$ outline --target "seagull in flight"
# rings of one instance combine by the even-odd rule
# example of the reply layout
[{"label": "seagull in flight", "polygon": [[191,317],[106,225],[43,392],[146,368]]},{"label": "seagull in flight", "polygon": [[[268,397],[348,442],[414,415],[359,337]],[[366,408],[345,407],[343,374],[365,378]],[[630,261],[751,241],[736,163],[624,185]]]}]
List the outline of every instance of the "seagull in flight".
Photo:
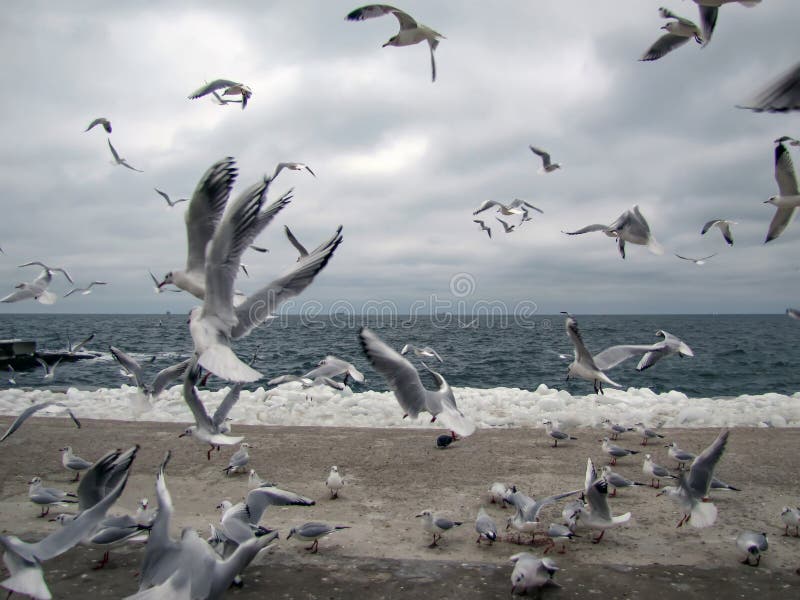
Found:
[{"label": "seagull in flight", "polygon": [[697,265],[703,265],[708,259],[712,258],[718,254],[716,253],[703,257],[698,258],[694,258],[683,256],[679,254],[675,253],[676,257],[683,260],[690,261]]},{"label": "seagull in flight", "polygon": [[683,340],[663,330],[658,330],[655,335],[662,336],[663,340],[651,345],[620,345],[609,347],[593,357],[597,367],[604,371],[612,368],[631,357],[640,355],[644,355],[636,367],[637,371],[642,371],[650,367],[663,358],[676,354],[682,357],[694,357],[693,351]]},{"label": "seagull in flight", "polygon": [[784,144],[780,143],[775,147],[775,178],[778,185],[779,193],[765,201],[765,203],[774,205],[777,210],[770,224],[765,243],[769,242],[779,237],[794,217],[797,208],[800,204],[800,191],[798,191],[798,183],[790,153]]},{"label": "seagull in flight", "polygon": [[706,234],[712,227],[716,226],[721,231],[724,238],[728,245],[733,245],[733,238],[731,230],[731,226],[737,224],[736,222],[722,219],[714,219],[705,223],[701,231],[701,235]]},{"label": "seagull in flight", "polygon": [[97,125],[101,125],[107,133],[112,133],[112,128],[111,124],[109,120],[103,117],[100,117],[93,120],[85,130],[87,132]]},{"label": "seagull in flight", "polygon": [[510,233],[514,231],[516,226],[514,225],[509,225],[509,224],[498,217],[496,217],[496,220],[501,223],[503,227],[506,234]]},{"label": "seagull in flight", "polygon": [[69,274],[65,269],[58,267],[50,267],[38,261],[34,261],[18,266],[20,268],[35,265],[43,267],[42,271],[33,282],[27,283],[21,283],[14,287],[18,290],[0,299],[0,302],[6,303],[10,303],[28,299],[34,299],[43,304],[49,305],[54,304],[57,298],[56,294],[47,290],[52,280],[53,273],[57,271],[62,273],[70,283],[74,284],[74,282]]},{"label": "seagull in flight", "polygon": [[[310,252],[304,247],[294,235],[288,227],[289,226],[284,226],[284,230],[287,237],[291,244],[296,248],[299,253],[298,261],[302,260],[307,257],[311,254],[318,252],[322,249],[322,245],[316,248]],[[341,225],[337,230],[337,234],[341,232]]]},{"label": "seagull in flight", "polygon": [[345,18],[351,21],[359,21],[391,14],[397,18],[400,26],[400,31],[382,46],[410,46],[427,40],[430,52],[432,76],[432,82],[436,81],[436,67],[434,53],[439,43],[439,39],[445,39],[443,35],[422,24],[418,24],[410,15],[392,6],[379,4],[363,6],[352,11]]},{"label": "seagull in flight", "polygon": [[800,62],[794,65],[763,89],[746,105],[736,107],[749,109],[758,112],[784,112],[794,110],[800,110]]},{"label": "seagull in flight", "polygon": [[218,90],[224,90],[221,96],[226,96],[241,95],[242,111],[246,107],[248,101],[252,95],[252,90],[246,85],[229,80],[223,79],[217,79],[209,83],[207,83],[190,94],[188,99],[196,99],[214,92]]},{"label": "seagull in flight", "polygon": [[651,61],[659,59],[673,50],[685,44],[693,37],[698,44],[703,44],[703,40],[701,32],[697,25],[691,21],[675,14],[665,8],[661,7],[658,12],[662,18],[669,19],[675,19],[665,24],[661,29],[668,32],[661,36],[645,53],[639,60],[642,61]]},{"label": "seagull in flight", "polygon": [[488,235],[488,236],[491,240],[492,235],[491,232],[491,228],[485,225],[485,222],[482,220],[473,220],[473,222],[479,225],[481,231],[486,231]]},{"label": "seagull in flight", "polygon": [[587,349],[579,332],[577,323],[573,316],[568,313],[562,312],[566,317],[565,324],[566,333],[574,345],[574,359],[568,368],[567,380],[571,377],[575,377],[585,379],[593,382],[595,393],[603,393],[602,383],[606,383],[613,386],[619,387],[619,384],[611,380],[595,363],[594,359]]},{"label": "seagull in flight", "polygon": [[162,196],[169,206],[170,208],[181,202],[189,201],[187,198],[181,198],[174,201],[171,200],[168,194],[157,188],[153,189],[161,196]]},{"label": "seagull in flight", "polygon": [[538,148],[532,145],[529,145],[529,149],[536,155],[541,158],[542,162],[542,167],[541,172],[545,173],[549,173],[561,168],[561,165],[558,163],[552,163],[550,154],[545,151]]},{"label": "seagull in flight", "polygon": [[417,369],[405,358],[385,343],[370,329],[363,327],[359,334],[362,347],[368,359],[373,366],[386,380],[404,412],[404,416],[416,419],[420,412],[427,411],[432,415],[431,421],[439,421],[445,427],[462,437],[467,437],[475,431],[475,424],[458,409],[452,389],[442,375],[423,364],[435,380],[438,386],[436,390],[427,390],[423,385]]},{"label": "seagull in flight", "polygon": [[277,176],[283,169],[287,169],[296,171],[305,170],[309,172],[312,176],[316,177],[315,173],[311,169],[308,165],[298,162],[280,162],[276,167],[271,179],[274,180]]},{"label": "seagull in flight", "polygon": [[578,235],[590,232],[600,231],[609,236],[617,239],[618,249],[622,258],[625,259],[625,246],[626,242],[633,244],[647,246],[651,253],[659,255],[663,253],[663,249],[651,233],[649,225],[639,210],[638,205],[634,205],[631,210],[626,210],[619,218],[610,225],[593,224],[572,232],[562,231],[568,235]]},{"label": "seagull in flight", "polygon": [[137,169],[128,163],[125,158],[121,158],[109,139],[108,140],[108,145],[112,154],[114,160],[113,164],[120,165],[124,166],[131,170],[142,173],[144,171]]},{"label": "seagull in flight", "polygon": [[751,7],[755,6],[761,2],[761,0],[693,0],[698,6],[702,27],[702,37],[705,46],[710,42],[716,23],[719,9],[722,5],[737,2],[747,7]]},{"label": "seagull in flight", "polygon": [[74,288],[65,294],[65,298],[75,293],[79,292],[83,295],[87,295],[91,293],[93,286],[98,285],[107,285],[107,282],[97,281],[92,281],[87,287],[83,288]]}]

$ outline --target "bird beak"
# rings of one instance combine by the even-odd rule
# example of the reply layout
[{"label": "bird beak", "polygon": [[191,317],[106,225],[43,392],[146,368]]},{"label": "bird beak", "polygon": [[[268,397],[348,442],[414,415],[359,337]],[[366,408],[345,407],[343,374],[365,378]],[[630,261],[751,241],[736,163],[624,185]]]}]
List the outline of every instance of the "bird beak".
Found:
[{"label": "bird beak", "polygon": [[186,436],[186,435],[185,431],[184,433],[179,434],[178,438],[182,438],[182,437]]},{"label": "bird beak", "polygon": [[414,516],[417,518],[422,517],[425,515],[421,514],[418,514]]}]

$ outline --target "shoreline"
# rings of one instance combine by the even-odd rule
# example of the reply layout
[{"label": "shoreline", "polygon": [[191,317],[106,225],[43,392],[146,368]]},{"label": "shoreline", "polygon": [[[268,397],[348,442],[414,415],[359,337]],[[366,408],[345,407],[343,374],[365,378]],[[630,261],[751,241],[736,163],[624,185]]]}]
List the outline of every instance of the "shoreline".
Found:
[{"label": "shoreline", "polygon": [[[252,444],[250,464],[262,478],[276,481],[280,487],[317,500],[313,507],[274,507],[266,511],[261,523],[280,529],[282,537],[261,566],[252,566],[244,575],[254,585],[230,592],[230,597],[245,597],[263,581],[282,581],[277,590],[286,597],[347,596],[346,590],[364,590],[369,599],[393,595],[402,581],[405,591],[439,590],[439,596],[479,597],[509,596],[510,555],[530,550],[541,556],[545,546],[498,542],[491,546],[475,543],[474,520],[479,506],[485,506],[502,532],[512,511],[488,504],[487,490],[493,481],[514,482],[521,491],[536,498],[582,487],[587,456],[599,467],[607,463],[597,440],[605,435],[604,429],[582,428],[570,432],[580,439],[553,448],[542,428],[484,429],[444,450],[435,449],[436,430],[424,428],[385,429],[353,427],[266,426],[236,425],[234,431]],[[555,577],[565,589],[552,591],[555,597],[567,597],[590,588],[627,596],[623,581],[651,592],[651,578],[664,571],[688,581],[666,586],[675,594],[653,597],[704,597],[718,581],[775,592],[800,587],[800,538],[782,537],[781,506],[800,504],[800,428],[734,428],[715,475],[743,491],[711,494],[719,512],[716,524],[707,529],[675,528],[680,515],[678,507],[649,487],[622,490],[610,503],[613,514],[633,512],[629,525],[607,531],[601,544],[589,544],[588,531],[581,528],[564,555],[550,554],[562,569]],[[61,464],[58,448],[72,444],[76,454],[92,460],[114,447],[142,445],[125,492],[111,513],[133,512],[137,499],[147,497],[154,503],[155,472],[167,448],[174,452],[165,477],[175,505],[172,532],[191,525],[206,536],[209,524],[220,520],[215,507],[223,498],[238,502],[247,492],[246,474],[227,477],[221,472],[235,448],[224,448],[206,461],[206,446],[176,436],[184,429],[177,423],[86,420],[79,430],[66,418],[33,418],[3,443],[0,455],[0,530],[35,540],[53,529],[54,524],[35,517],[40,509],[27,500],[27,481],[36,474],[49,486],[75,490]],[[93,581],[121,596],[136,589],[117,582],[121,570],[134,574],[142,557],[140,548],[113,548],[108,569],[92,572],[87,561],[101,556],[101,550],[77,548],[44,565],[45,577],[55,597],[70,597],[70,582]],[[663,442],[643,448],[632,431],[617,443],[643,453],[621,459],[615,471],[644,483],[640,456],[649,451],[662,466],[674,467],[663,444],[676,440],[682,448],[698,453],[716,437],[717,429],[666,429]],[[317,556],[306,553],[301,544],[284,538],[290,527],[314,520],[352,527],[323,539]],[[743,566],[733,540],[742,528],[767,532],[770,545],[757,569]],[[414,516],[429,507],[465,524],[446,533],[438,548],[427,548],[430,539]],[[332,464],[336,464],[346,480],[339,499],[331,500],[323,482]],[[342,590],[336,592],[320,579],[317,593],[299,570],[315,572]],[[542,523],[559,522],[563,503],[543,509]],[[439,570],[444,580],[456,585],[440,587]],[[1,417],[0,427],[6,428],[12,419]]]}]

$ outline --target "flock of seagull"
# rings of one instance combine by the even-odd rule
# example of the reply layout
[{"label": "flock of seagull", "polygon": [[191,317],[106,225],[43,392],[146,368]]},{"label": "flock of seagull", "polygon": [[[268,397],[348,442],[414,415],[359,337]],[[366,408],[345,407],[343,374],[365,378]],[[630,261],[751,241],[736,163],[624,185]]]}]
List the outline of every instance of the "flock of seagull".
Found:
[{"label": "flock of seagull", "polygon": [[[329,263],[343,239],[341,227],[310,251],[285,227],[285,234],[300,256],[284,273],[248,297],[234,289],[238,272],[247,270],[241,259],[247,250],[268,251],[254,244],[259,235],[292,201],[291,190],[268,202],[269,188],[283,169],[315,173],[303,162],[279,162],[271,176],[264,176],[229,201],[238,174],[234,159],[228,156],[212,164],[200,179],[191,198],[172,199],[165,191],[154,188],[170,207],[186,201],[187,254],[184,268],[171,270],[160,280],[151,274],[156,291],[185,291],[202,303],[190,312],[189,329],[194,347],[191,357],[158,373],[149,383],[140,364],[123,350],[112,347],[111,354],[150,400],[176,381],[182,381],[183,397],[196,422],[179,434],[207,446],[207,459],[222,446],[240,445],[223,470],[228,475],[247,470],[250,444],[231,432],[229,414],[245,384],[263,378],[253,363],[241,360],[234,350],[236,342],[273,317],[283,302],[303,292]],[[9,577],[0,584],[12,592],[50,599],[41,564],[82,543],[105,547],[132,540],[147,539],[139,578],[141,590],[131,598],[220,598],[258,553],[278,539],[278,532],[258,524],[269,505],[314,505],[314,500],[276,487],[250,470],[250,490],[242,503],[220,503],[221,521],[206,541],[189,528],[177,540],[168,533],[174,509],[166,481],[167,453],[156,475],[157,510],[143,499],[136,514],[110,518],[107,513],[124,490],[139,447],[110,451],[94,463],[78,457],[69,446],[60,449],[64,468],[76,474],[77,494],[45,486],[38,476],[29,481],[29,499],[47,516],[51,506],[77,505],[77,514],[58,516],[59,530],[32,544],[11,535],[0,536]],[[424,411],[451,434],[438,437],[437,446],[443,449],[475,432],[475,423],[459,409],[452,389],[443,376],[424,361],[444,361],[434,349],[406,344],[399,353],[366,326],[358,333],[363,353],[393,392],[405,417],[415,419]],[[507,519],[507,528],[533,537],[544,530],[538,516],[543,507],[580,495],[563,510],[564,523],[553,523],[545,530],[552,546],[563,552],[577,525],[600,531],[592,541],[599,544],[606,530],[628,522],[632,514],[613,515],[607,499],[619,489],[643,485],[604,468],[599,472],[588,458],[583,488],[535,500],[511,486],[495,482],[489,490],[493,501],[516,508],[515,515]],[[662,478],[677,482],[659,492],[677,503],[683,515],[678,526],[710,527],[718,514],[708,497],[711,489],[737,489],[714,478],[714,470],[724,452],[730,432],[724,431],[697,457],[671,444],[668,455],[680,464],[676,474],[645,457],[643,468],[654,488]],[[585,346],[574,317],[565,313],[565,330],[575,349],[566,376],[588,380],[601,395],[604,385],[619,386],[605,373],[630,358],[640,357],[636,370],[645,370],[668,356],[693,357],[690,346],[667,331],[656,332],[663,340],[649,345],[617,345],[593,355]],[[737,0],[694,0],[700,11],[701,27],[661,7],[666,32],[641,56],[644,61],[659,59],[692,39],[705,46],[711,39],[720,6]],[[764,242],[778,238],[790,223],[800,203],[797,180],[788,147],[800,144],[786,135],[775,141],[775,176],[779,193],[765,202],[777,208]],[[369,4],[346,15],[351,22],[393,14],[401,29],[383,46],[404,46],[428,42],[432,81],[436,80],[435,51],[443,36],[395,7]],[[565,233],[570,236],[599,231],[614,239],[624,260],[627,244],[644,246],[657,255],[663,253],[638,205],[631,207],[610,224],[593,224]],[[349,362],[329,355],[314,369],[301,375],[281,375],[270,380],[270,386],[298,382],[305,388],[323,384],[341,390],[351,381],[364,382],[364,376]],[[523,593],[551,584],[559,567],[550,559],[525,552],[512,555],[512,593]],[[779,111],[800,109],[800,64],[758,94],[746,109]],[[48,288],[56,271],[75,284],[67,270],[34,260],[19,267],[39,266],[43,269],[34,281],[21,283],[0,302],[15,302],[28,299],[51,305],[57,298]],[[189,94],[190,99],[209,97],[220,106],[238,102],[244,111],[254,92],[245,83],[218,78]],[[520,216],[518,224],[496,218],[508,235],[542,209],[516,198],[508,204],[488,199],[473,212],[474,216],[494,208],[502,216]],[[307,550],[317,552],[321,538],[349,527],[311,521],[290,530],[288,537],[311,543]],[[233,383],[229,392],[210,416],[197,390],[210,374]],[[435,547],[447,531],[462,524],[428,509],[417,515]],[[736,540],[748,564],[757,564],[768,546],[765,533],[744,531]],[[607,422],[611,436],[603,439],[602,448],[613,464],[639,452],[611,443],[630,428]],[[8,439],[34,413],[51,406],[67,410],[78,428],[80,424],[67,402],[44,402],[28,408],[16,418],[0,440]],[[497,524],[482,507],[474,523],[479,542],[498,540]],[[701,235],[717,226],[728,245],[733,245],[732,220],[714,218],[702,227]],[[791,527],[800,535],[800,508],[784,507],[781,517],[787,535]],[[548,420],[543,425],[556,446],[576,439]],[[546,151],[532,145],[528,149],[541,160],[544,174],[561,168]],[[325,483],[335,499],[346,482],[334,465]],[[118,153],[109,136],[107,140],[114,164],[141,173]],[[426,389],[420,371],[406,356],[417,358],[436,388]],[[94,281],[66,293],[85,295],[107,282]],[[87,132],[98,126],[111,135],[111,122],[102,116],[90,122]],[[645,444],[664,435],[638,423]],[[474,220],[491,239],[493,230],[482,220]],[[701,264],[712,256],[679,258]],[[52,378],[55,366],[44,365],[46,377]],[[761,0],[738,0],[741,5],[754,6]]]}]

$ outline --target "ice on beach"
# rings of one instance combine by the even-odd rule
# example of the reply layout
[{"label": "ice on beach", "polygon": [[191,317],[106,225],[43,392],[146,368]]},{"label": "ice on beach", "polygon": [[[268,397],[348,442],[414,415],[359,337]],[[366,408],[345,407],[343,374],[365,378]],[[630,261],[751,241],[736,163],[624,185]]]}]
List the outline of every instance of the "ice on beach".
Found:
[{"label": "ice on beach", "polygon": [[[800,426],[800,391],[790,396],[772,393],[721,398],[689,397],[678,391],[656,393],[646,388],[610,389],[603,395],[573,395],[566,391],[541,385],[534,391],[512,388],[453,388],[459,408],[475,422],[478,428],[541,427],[544,420],[555,420],[563,427],[598,426],[604,417],[627,425],[640,421],[652,426],[713,428],[726,427],[773,427]],[[230,414],[234,423],[261,425],[302,426],[347,426],[377,428],[440,427],[425,413],[415,420],[402,418],[403,413],[392,392],[336,390],[326,387],[303,388],[294,382],[271,389],[244,390]],[[50,400],[64,402],[82,419],[109,419],[169,422],[192,422],[192,416],[183,398],[182,386],[176,385],[164,392],[152,405],[135,387],[123,385],[119,388],[107,388],[90,391],[69,388],[66,394],[47,390],[8,389],[0,392],[0,415],[16,416],[31,404]],[[218,391],[201,391],[200,396],[211,415],[229,390],[223,389]],[[57,416],[42,410],[39,416]]]}]

